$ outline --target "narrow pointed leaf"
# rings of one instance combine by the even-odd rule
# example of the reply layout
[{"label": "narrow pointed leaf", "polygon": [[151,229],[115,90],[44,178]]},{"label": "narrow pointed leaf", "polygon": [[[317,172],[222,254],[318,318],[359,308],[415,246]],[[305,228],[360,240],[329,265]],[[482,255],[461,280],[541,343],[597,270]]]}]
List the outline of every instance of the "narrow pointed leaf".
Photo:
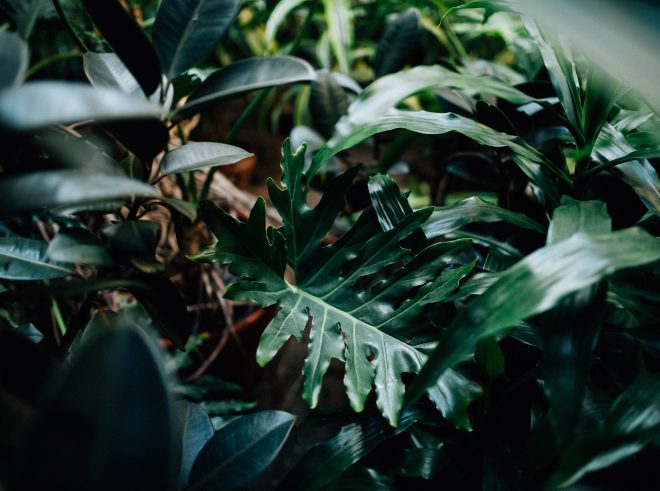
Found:
[{"label": "narrow pointed leaf", "polygon": [[308,1],[309,0],[280,0],[275,6],[270,13],[265,28],[264,38],[267,46],[274,42],[278,30],[280,26],[292,13],[296,8]]},{"label": "narrow pointed leaf", "polygon": [[240,4],[240,0],[164,0],[161,4],[153,28],[153,42],[163,67],[163,72],[170,80],[201,62],[210,54],[234,19]]},{"label": "narrow pointed leaf", "polygon": [[18,34],[5,31],[0,31],[0,65],[4,68],[0,72],[0,89],[3,89],[19,85],[22,81],[28,67],[29,59],[29,46]]},{"label": "narrow pointed leaf", "polygon": [[40,280],[63,277],[73,274],[74,270],[69,265],[49,259],[46,253],[47,244],[37,240],[18,237],[0,237],[0,278],[10,280]]},{"label": "narrow pointed leaf", "polygon": [[376,77],[381,77],[390,73],[396,72],[404,67],[410,59],[416,44],[420,29],[420,15],[417,9],[411,7],[399,15],[396,20],[389,25],[384,33],[377,46],[374,62],[374,70]]},{"label": "narrow pointed leaf", "polygon": [[236,146],[219,143],[203,142],[193,142],[182,146],[167,153],[161,161],[160,166],[161,173],[165,175],[173,174],[201,169],[212,166],[232,164],[254,155]]},{"label": "narrow pointed leaf", "polygon": [[350,73],[349,58],[349,54],[353,46],[353,39],[354,37],[351,6],[349,0],[323,0],[328,31],[329,41],[340,69],[344,73]]},{"label": "narrow pointed leaf", "polygon": [[299,58],[290,56],[264,56],[266,57],[249,58],[233,63],[220,69],[207,78],[193,93],[184,106],[175,112],[171,117],[176,121],[193,115],[225,98],[253,90],[299,82],[308,82],[316,78],[316,74],[312,67],[305,61]]}]

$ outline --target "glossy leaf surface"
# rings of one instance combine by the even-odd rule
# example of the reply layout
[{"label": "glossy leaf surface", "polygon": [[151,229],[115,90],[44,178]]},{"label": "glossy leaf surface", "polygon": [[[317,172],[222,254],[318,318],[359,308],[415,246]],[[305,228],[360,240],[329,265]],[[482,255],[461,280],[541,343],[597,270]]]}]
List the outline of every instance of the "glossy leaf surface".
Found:
[{"label": "glossy leaf surface", "polygon": [[398,16],[396,20],[389,25],[378,44],[374,61],[374,71],[377,78],[397,71],[404,67],[406,63],[409,59],[415,47],[420,28],[420,16],[419,11],[415,8],[409,8]]},{"label": "glossy leaf surface", "polygon": [[161,161],[160,168],[161,172],[166,175],[187,172],[213,166],[222,165],[233,164],[243,159],[253,156],[253,154],[235,146],[220,143],[202,142],[192,142],[166,153]]},{"label": "glossy leaf surface", "polygon": [[48,258],[46,252],[47,244],[37,240],[18,237],[0,237],[0,278],[10,280],[40,280],[63,277],[74,273],[73,269],[65,264],[60,264]]},{"label": "glossy leaf surface", "polygon": [[208,415],[200,405],[184,400],[176,403],[176,408],[180,423],[182,427],[182,456],[178,482],[179,488],[185,488],[188,484],[190,474],[194,463],[197,457],[204,446],[214,435],[214,428]]},{"label": "glossy leaf surface", "polygon": [[82,228],[71,228],[59,231],[49,244],[46,253],[51,260],[64,262],[104,266],[112,265],[113,261],[108,251],[93,234]]}]

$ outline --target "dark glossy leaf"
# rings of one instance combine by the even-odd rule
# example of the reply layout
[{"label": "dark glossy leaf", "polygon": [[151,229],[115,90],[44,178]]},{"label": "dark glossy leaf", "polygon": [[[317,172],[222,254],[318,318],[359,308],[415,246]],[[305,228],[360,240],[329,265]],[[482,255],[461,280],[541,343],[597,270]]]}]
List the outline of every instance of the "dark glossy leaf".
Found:
[{"label": "dark glossy leaf", "polygon": [[[130,490],[158,489],[172,490],[176,481],[176,447],[173,411],[163,374],[155,352],[144,335],[137,329],[125,327],[104,331],[89,341],[73,359],[70,366],[63,368],[49,386],[20,456],[14,463],[8,490],[42,489],[64,489],[72,491],[125,489]],[[35,473],[35,462],[39,462],[39,470]]]},{"label": "dark glossy leaf", "polygon": [[153,28],[153,42],[162,64],[164,74],[170,79],[174,78],[205,59],[212,51],[233,20],[240,4],[240,0],[164,0],[161,4]]},{"label": "dark glossy leaf", "polygon": [[160,164],[160,172],[165,175],[187,172],[213,166],[232,164],[244,159],[255,155],[235,146],[220,143],[202,142],[193,142],[182,146],[171,151],[165,154]]},{"label": "dark glossy leaf", "polygon": [[326,489],[329,491],[361,491],[365,490],[376,491],[388,491],[397,489],[392,477],[379,473],[372,469],[361,467],[351,467],[338,478],[333,481]]},{"label": "dark glossy leaf", "polygon": [[541,313],[555,307],[566,295],[590,286],[619,270],[636,267],[660,260],[660,245],[656,239],[640,229],[632,228],[606,234],[593,235],[578,233],[566,240],[537,250],[500,275],[495,283],[483,294],[469,304],[469,308],[462,310],[445,333],[418,377],[411,390],[411,400],[415,399],[422,395],[422,390],[434,383],[446,369],[453,366],[473,351],[475,343],[481,339],[498,333],[533,315]]},{"label": "dark glossy leaf", "polygon": [[177,199],[171,198],[161,198],[157,201],[164,203],[162,204],[172,210],[175,210],[180,213],[191,221],[195,221],[197,217],[197,207],[191,203]]},{"label": "dark glossy leaf", "polygon": [[154,188],[139,181],[118,175],[109,175],[78,170],[57,170],[39,172],[7,178],[0,181],[0,214],[7,216],[59,206],[81,205],[109,201],[132,196],[158,196],[158,192]]},{"label": "dark glossy leaf", "polygon": [[640,378],[618,398],[612,407],[603,428],[579,438],[562,456],[559,468],[551,478],[550,486],[564,486],[576,482],[587,473],[608,467],[617,462],[638,452],[651,441],[657,442],[660,437],[660,406],[658,402],[658,394],[660,390],[660,377],[656,374]]},{"label": "dark glossy leaf", "polygon": [[543,234],[545,233],[544,227],[534,220],[520,213],[512,212],[475,196],[445,207],[437,207],[423,228],[426,235],[431,239],[445,236],[470,223],[487,223],[503,221],[515,226]]},{"label": "dark glossy leaf", "polygon": [[30,53],[28,44],[17,34],[6,31],[0,31],[0,64],[3,68],[0,72],[0,90],[18,85],[22,82],[28,67]]},{"label": "dark glossy leaf", "polygon": [[548,231],[547,244],[556,244],[571,237],[575,233],[580,232],[592,234],[606,234],[612,230],[612,224],[604,202],[598,201],[576,201],[567,197],[562,197],[561,206],[555,209]]},{"label": "dark glossy leaf", "polygon": [[407,199],[401,193],[398,186],[392,179],[385,175],[379,174],[369,178],[368,187],[372,205],[373,206],[381,228],[386,231],[393,229],[397,224],[413,211]]},{"label": "dark glossy leaf", "polygon": [[169,133],[167,128],[159,119],[154,118],[150,119],[141,119],[121,121],[103,124],[103,128],[113,135],[123,145],[140,159],[144,162],[150,162],[161,152],[165,149],[169,140]]},{"label": "dark glossy leaf", "polygon": [[[308,189],[302,183],[307,181],[304,171],[304,147],[294,154],[285,140],[282,160],[283,180],[280,188],[273,180],[268,181],[270,199],[283,219],[284,227],[275,231],[265,231],[264,203],[259,199],[246,223],[239,222],[217,207],[203,202],[202,213],[205,221],[218,240],[217,244],[201,252],[194,259],[231,264],[230,271],[244,279],[229,286],[226,298],[255,301],[265,306],[277,303],[281,309],[263,333],[257,352],[257,361],[262,365],[268,363],[291,336],[301,341],[306,324],[311,321],[310,340],[305,366],[304,398],[313,407],[318,404],[323,378],[332,358],[347,362],[344,381],[351,406],[356,411],[362,411],[367,397],[375,384],[377,406],[392,425],[396,425],[405,387],[402,373],[416,373],[426,358],[425,353],[405,341],[416,336],[410,331],[416,324],[425,325],[424,316],[425,306],[444,302],[473,267],[473,263],[453,269],[446,269],[447,265],[469,245],[469,241],[455,241],[432,245],[414,254],[399,244],[416,232],[431,213],[430,207],[408,215],[389,231],[381,231],[372,212],[365,212],[349,232],[331,246],[323,247],[322,242],[345,204],[344,196],[359,168],[354,168],[329,183],[322,199],[314,209],[306,205]],[[480,388],[453,370],[440,379],[429,391],[429,397],[451,423],[462,428],[470,428],[466,407],[480,392]],[[397,270],[368,290],[357,282],[387,268],[397,266]],[[284,280],[284,254],[295,275],[295,286]]]},{"label": "dark glossy leaf", "polygon": [[51,260],[72,263],[102,266],[108,266],[114,263],[108,251],[93,234],[82,228],[70,228],[59,231],[48,246],[46,254]]},{"label": "dark glossy leaf", "polygon": [[348,99],[342,87],[337,83],[332,75],[326,71],[318,71],[316,80],[312,81],[309,105],[311,115],[314,128],[318,130],[320,134],[326,138],[330,138],[332,136],[335,124],[345,113],[348,107]]},{"label": "dark glossy leaf", "polygon": [[411,7],[399,15],[394,22],[389,25],[377,45],[374,63],[374,71],[377,78],[397,71],[403,68],[410,59],[416,44],[420,28],[420,15],[417,9]]},{"label": "dark glossy leaf", "polygon": [[306,491],[314,491],[330,484],[352,465],[367,455],[378,445],[384,441],[404,431],[417,421],[422,416],[413,410],[402,413],[397,429],[390,428],[379,418],[363,418],[356,422],[343,427],[337,435],[313,447],[298,463],[289,474],[280,487],[284,489],[302,489]]},{"label": "dark glossy leaf", "polygon": [[241,417],[219,430],[205,445],[194,464],[190,476],[191,490],[215,490],[221,488],[227,490],[235,489],[246,484],[261,473],[275,458],[286,440],[295,420],[293,415],[280,411],[264,411]]},{"label": "dark glossy leaf", "polygon": [[176,408],[182,430],[182,458],[179,472],[178,485],[179,488],[185,488],[188,484],[190,474],[194,463],[197,457],[204,446],[214,435],[214,428],[208,415],[200,405],[195,403],[189,402],[184,400],[176,403]]},{"label": "dark glossy leaf", "polygon": [[106,228],[103,232],[109,243],[113,251],[123,255],[150,258],[154,258],[156,246],[159,238],[159,224],[155,222],[143,220],[138,221],[134,220],[128,220],[117,223]]},{"label": "dark glossy leaf", "polygon": [[99,30],[138,82],[147,95],[153,94],[161,83],[161,69],[157,54],[147,37],[133,18],[124,8],[118,0],[81,0]]},{"label": "dark glossy leaf", "polygon": [[49,259],[46,253],[47,244],[37,240],[13,236],[14,237],[0,237],[0,278],[11,280],[40,280],[63,277],[73,274],[74,270],[68,265],[59,263]]},{"label": "dark glossy leaf", "polygon": [[222,68],[215,72],[202,83],[198,89],[194,91],[184,106],[179,109],[172,115],[172,119],[176,121],[193,115],[225,98],[253,90],[299,82],[308,82],[316,79],[316,74],[312,67],[304,60],[290,56],[267,56],[263,57],[244,59]]},{"label": "dark glossy leaf", "polygon": [[0,125],[15,131],[32,131],[58,124],[65,124],[89,120],[104,122],[160,117],[160,108],[137,96],[132,96],[111,88],[94,88],[85,84],[60,82],[40,81],[29,83],[17,88],[7,90],[0,93]]}]

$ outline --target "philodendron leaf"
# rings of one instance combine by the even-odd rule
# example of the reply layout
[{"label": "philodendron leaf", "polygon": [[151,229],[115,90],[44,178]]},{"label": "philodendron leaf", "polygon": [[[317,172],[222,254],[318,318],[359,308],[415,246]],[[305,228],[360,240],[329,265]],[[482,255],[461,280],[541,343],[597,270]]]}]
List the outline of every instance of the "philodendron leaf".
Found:
[{"label": "philodendron leaf", "polygon": [[157,54],[149,40],[135,20],[125,9],[118,0],[81,0],[99,30],[107,40],[110,45],[133,75],[147,95],[153,94],[161,83],[161,69]]},{"label": "philodendron leaf", "polygon": [[173,79],[177,76],[205,59],[212,51],[233,20],[240,4],[240,0],[164,0],[160,5],[153,28],[153,42],[163,67],[163,72],[169,79]]},{"label": "philodendron leaf", "polygon": [[214,429],[210,418],[203,408],[198,404],[183,400],[177,402],[175,406],[182,430],[182,455],[181,464],[179,472],[178,486],[182,489],[188,485],[190,474],[194,463],[197,457],[204,446],[214,435]]},{"label": "philodendron leaf", "polygon": [[222,68],[212,74],[195,90],[186,103],[172,115],[172,119],[176,121],[193,115],[207,107],[216,103],[221,99],[257,89],[299,82],[308,82],[316,78],[316,73],[309,63],[302,59],[290,56],[264,56],[244,59]]},{"label": "philodendron leaf", "polygon": [[162,368],[159,363],[156,352],[144,334],[138,329],[122,326],[115,329],[105,329],[90,339],[52,381],[46,392],[20,455],[12,465],[8,490],[55,489],[78,491],[88,490],[145,489],[173,490],[178,467],[174,415]]},{"label": "philodendron leaf", "polygon": [[500,275],[495,283],[458,315],[447,330],[411,389],[411,400],[415,400],[448,369],[473,352],[475,344],[481,339],[502,332],[520,321],[553,308],[567,295],[590,286],[619,270],[641,266],[660,259],[660,241],[637,227],[614,232],[597,234],[576,233],[566,240],[537,250]]},{"label": "philodendron leaf", "polygon": [[[329,184],[319,204],[313,209],[306,206],[307,186],[304,171],[304,147],[294,154],[287,139],[283,148],[283,188],[269,180],[269,194],[284,223],[282,229],[265,231],[264,202],[258,200],[247,223],[241,223],[210,203],[202,204],[202,215],[219,242],[199,254],[196,259],[231,264],[229,270],[245,279],[231,285],[227,291],[227,298],[255,301],[264,306],[277,304],[281,309],[263,333],[257,353],[257,360],[262,365],[268,363],[291,336],[301,341],[306,324],[311,321],[310,340],[304,367],[304,398],[313,408],[318,402],[323,377],[333,357],[346,363],[345,383],[347,395],[354,410],[361,411],[375,384],[378,408],[392,425],[396,425],[406,389],[401,377],[405,373],[416,373],[426,360],[426,354],[405,341],[411,334],[411,326],[427,325],[423,314],[427,305],[442,302],[454,292],[463,278],[471,271],[473,264],[451,269],[446,266],[470,244],[467,240],[441,243],[429,246],[416,254],[399,246],[400,242],[415,233],[433,210],[429,208],[412,213],[390,230],[382,232],[372,211],[365,211],[351,230],[331,246],[322,247],[322,242],[345,204],[345,195],[358,169],[352,169]],[[429,396],[447,419],[458,427],[469,428],[466,406],[479,394],[479,388],[457,372],[449,371],[429,389]],[[359,281],[395,265],[400,265],[388,278],[366,287]],[[296,276],[294,286],[283,279],[284,257]]]},{"label": "philodendron leaf", "polygon": [[201,169],[212,166],[232,164],[249,157],[253,156],[253,154],[235,146],[220,143],[204,142],[193,142],[182,146],[167,153],[161,161],[160,166],[161,173],[165,175],[173,174]]},{"label": "philodendron leaf", "polygon": [[20,84],[28,67],[29,59],[29,46],[18,34],[5,31],[0,31],[0,65],[4,68],[0,72],[0,89],[16,86]]},{"label": "philodendron leaf", "polygon": [[42,280],[63,277],[74,273],[73,269],[68,265],[56,262],[48,258],[46,253],[47,244],[37,240],[12,236],[14,237],[0,237],[0,278],[10,280]]},{"label": "philodendron leaf", "polygon": [[39,81],[29,83],[0,93],[0,125],[15,131],[32,131],[58,124],[65,124],[89,120],[101,122],[142,119],[159,118],[161,111],[159,107],[138,96],[129,95],[112,88],[95,88],[85,84],[49,81]]},{"label": "philodendron leaf", "polygon": [[212,490],[220,489],[229,490],[243,486],[256,477],[274,460],[287,438],[295,420],[293,415],[280,411],[263,411],[241,417],[219,430],[203,447],[194,464],[190,475],[191,491]]},{"label": "philodendron leaf", "polygon": [[389,25],[377,46],[374,64],[374,71],[377,78],[397,71],[404,67],[414,51],[420,29],[420,15],[417,9],[411,7],[399,15],[394,22]]}]

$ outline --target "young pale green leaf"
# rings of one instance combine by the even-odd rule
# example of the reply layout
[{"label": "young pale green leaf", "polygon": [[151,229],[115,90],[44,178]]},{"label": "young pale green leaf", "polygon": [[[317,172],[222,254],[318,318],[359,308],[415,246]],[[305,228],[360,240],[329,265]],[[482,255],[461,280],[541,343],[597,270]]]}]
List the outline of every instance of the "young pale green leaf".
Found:
[{"label": "young pale green leaf", "polygon": [[243,486],[256,477],[275,459],[292,429],[295,419],[293,415],[280,411],[263,411],[241,417],[221,429],[205,444],[194,463],[190,476],[191,491],[224,489],[231,490]]},{"label": "young pale green leaf", "polygon": [[323,0],[325,13],[325,17],[327,24],[329,41],[338,64],[341,71],[346,74],[350,73],[349,58],[349,54],[353,46],[354,38],[352,13],[350,1],[346,0]]},{"label": "young pale green leaf", "polygon": [[30,53],[28,44],[17,34],[6,31],[0,31],[0,65],[4,68],[0,72],[0,89],[3,89],[19,85],[22,81],[28,66]]},{"label": "young pale green leaf", "polygon": [[153,28],[153,43],[161,61],[164,73],[170,80],[201,62],[210,54],[234,19],[240,4],[240,0],[164,0],[161,4]]},{"label": "young pale green leaf", "polygon": [[487,223],[503,221],[515,226],[543,234],[545,233],[545,228],[539,223],[523,214],[509,211],[475,196],[461,201],[452,205],[436,208],[429,220],[423,227],[424,232],[430,239],[442,237],[470,223]]},{"label": "young pale green leaf", "polygon": [[194,463],[197,457],[204,446],[214,435],[214,429],[211,420],[205,410],[198,404],[183,400],[177,402],[175,406],[181,429],[182,451],[182,456],[178,481],[178,486],[181,490],[188,485],[190,474]]},{"label": "young pale green leaf", "polygon": [[[152,489],[173,490],[178,466],[174,412],[157,352],[139,329],[123,326],[113,329],[105,329],[84,343],[80,351],[74,355],[70,365],[65,365],[48,386],[21,453],[12,465],[9,489],[63,489],[79,491],[91,489],[102,491],[121,489]],[[39,471],[35,473],[35,462],[39,462]]]},{"label": "young pale green leaf", "polygon": [[134,19],[125,9],[118,0],[81,0],[99,30],[138,82],[147,95],[153,94],[161,83],[161,69],[159,60],[154,48],[144,32]]},{"label": "young pale green leaf", "polygon": [[158,192],[152,187],[139,181],[118,175],[109,175],[96,172],[91,172],[76,170],[56,170],[31,173],[0,180],[0,215],[8,216],[53,207],[91,204],[107,202],[132,196],[147,197],[159,197]]},{"label": "young pale green leaf", "polygon": [[58,232],[48,246],[46,253],[49,258],[54,261],[102,266],[108,266],[114,263],[108,251],[91,232],[81,228],[70,228]]},{"label": "young pale green leaf", "polygon": [[327,486],[340,476],[344,471],[364,457],[380,443],[399,434],[404,431],[420,419],[421,415],[415,411],[407,411],[402,414],[398,427],[394,429],[387,427],[380,418],[368,417],[343,427],[337,435],[314,446],[298,463],[291,471],[282,485],[282,489],[290,489],[299,488],[308,491],[313,491]]},{"label": "young pale green leaf", "polygon": [[166,154],[161,161],[160,166],[161,173],[166,175],[192,171],[212,166],[232,164],[254,155],[236,146],[226,144],[209,142],[193,142],[184,145],[171,151]]},{"label": "young pale green leaf", "polygon": [[227,97],[258,89],[300,82],[308,82],[316,79],[316,73],[309,63],[299,58],[290,56],[264,56],[244,59],[221,68],[210,76],[195,90],[186,103],[172,115],[172,119],[177,121],[193,115]]},{"label": "young pale green leaf", "polygon": [[345,113],[349,104],[348,99],[344,90],[336,81],[330,72],[326,71],[318,71],[316,80],[312,81],[309,103],[310,112],[314,128],[318,130],[320,134],[326,138],[330,138],[332,136],[335,124]]},{"label": "young pale green leaf", "polygon": [[394,22],[389,25],[377,45],[374,63],[374,72],[377,78],[379,78],[402,69],[410,58],[416,44],[420,29],[420,16],[419,12],[416,8],[411,7],[399,15]]},{"label": "young pale green leaf", "polygon": [[10,280],[42,280],[63,277],[74,274],[74,270],[68,265],[53,261],[46,255],[47,245],[41,241],[19,237],[0,237],[0,278]]},{"label": "young pale green leaf", "polygon": [[309,0],[280,0],[275,6],[270,13],[265,28],[264,38],[267,46],[271,45],[275,40],[276,33],[280,26],[285,20],[296,8],[308,1]]},{"label": "young pale green leaf", "polygon": [[161,110],[159,106],[150,103],[143,98],[126,94],[114,88],[94,88],[85,84],[48,81],[29,82],[23,86],[0,92],[0,125],[15,131],[32,131],[58,124],[65,124],[89,120],[104,122],[127,120],[160,118]]},{"label": "young pale green leaf", "polygon": [[459,314],[445,333],[411,389],[411,400],[419,398],[424,390],[436,381],[443,373],[473,351],[476,342],[488,336],[496,334],[531,316],[544,312],[556,306],[565,296],[594,284],[619,270],[641,266],[660,259],[660,241],[640,229],[633,228],[610,233],[593,235],[578,233],[563,241],[537,250],[508,270],[500,274],[496,282]]},{"label": "young pale green leaf", "polygon": [[[283,169],[282,188],[269,180],[269,196],[282,218],[284,226],[278,231],[265,233],[263,203],[258,201],[247,223],[238,222],[220,210],[208,205],[201,207],[205,221],[218,239],[216,246],[202,253],[198,258],[231,263],[229,270],[245,279],[231,285],[227,291],[228,298],[255,301],[265,306],[277,303],[281,309],[263,333],[257,353],[257,361],[264,366],[291,336],[301,341],[306,324],[311,321],[310,340],[304,367],[304,397],[313,408],[317,404],[323,378],[332,357],[346,362],[345,385],[353,410],[361,411],[370,392],[375,384],[378,406],[391,425],[396,425],[405,389],[401,375],[418,371],[426,359],[426,354],[402,340],[411,336],[411,326],[424,326],[424,310],[427,305],[442,302],[454,292],[463,278],[471,271],[473,264],[449,270],[445,267],[470,244],[467,240],[432,245],[414,255],[398,244],[416,232],[432,211],[429,207],[410,214],[388,231],[381,231],[372,211],[364,212],[352,229],[332,245],[323,247],[322,242],[345,203],[344,196],[357,170],[353,169],[331,182],[319,204],[313,209],[307,206],[304,167],[304,149],[293,154],[287,140],[283,148]],[[429,391],[430,397],[448,419],[458,427],[469,428],[466,406],[479,394],[479,388],[456,372],[445,373]],[[368,289],[358,286],[358,281],[397,263],[404,259],[409,260],[386,279]],[[296,284],[292,286],[282,278],[284,245],[288,262],[295,274]]]}]

